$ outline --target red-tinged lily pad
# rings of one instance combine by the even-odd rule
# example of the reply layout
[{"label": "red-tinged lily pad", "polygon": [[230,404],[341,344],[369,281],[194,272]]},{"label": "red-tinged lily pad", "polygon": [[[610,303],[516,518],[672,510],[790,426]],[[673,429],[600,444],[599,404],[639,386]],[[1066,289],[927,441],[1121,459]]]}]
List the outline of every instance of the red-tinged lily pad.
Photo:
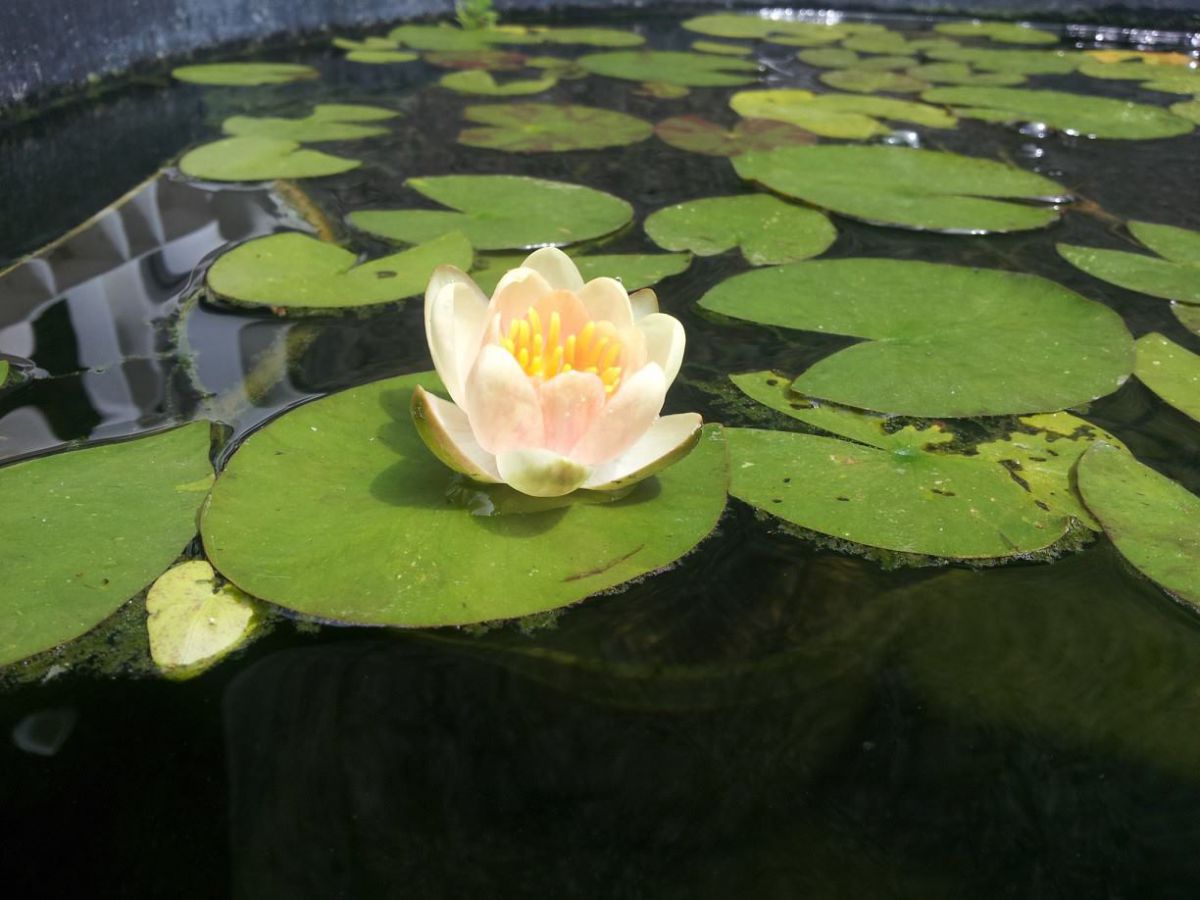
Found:
[{"label": "red-tinged lily pad", "polygon": [[519,153],[553,152],[596,149],[633,144],[650,137],[654,130],[649,123],[624,113],[587,106],[526,103],[469,106],[465,111],[465,119],[484,126],[462,130],[458,139],[460,143],[470,146]]},{"label": "red-tinged lily pad", "polygon": [[808,145],[816,142],[816,135],[797,126],[775,120],[750,118],[741,120],[730,129],[698,116],[687,115],[661,120],[655,127],[655,134],[667,144],[691,152],[715,156],[731,157],[746,152],[770,150],[786,146]]},{"label": "red-tinged lily pad", "polygon": [[526,66],[526,56],[520,53],[497,50],[465,50],[463,51],[438,51],[426,53],[423,60],[436,67],[460,70],[517,71]]}]

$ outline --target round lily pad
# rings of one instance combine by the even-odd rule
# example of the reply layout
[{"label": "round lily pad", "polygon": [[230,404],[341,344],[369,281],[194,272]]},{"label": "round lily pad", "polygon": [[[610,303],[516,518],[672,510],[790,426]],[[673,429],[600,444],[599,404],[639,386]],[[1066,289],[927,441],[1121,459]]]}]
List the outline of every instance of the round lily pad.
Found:
[{"label": "round lily pad", "polygon": [[752,52],[752,48],[746,45],[704,40],[696,40],[691,45],[691,49],[698,52],[709,53],[731,56],[743,56],[748,55]]},{"label": "round lily pad", "polygon": [[387,128],[360,124],[385,120],[399,116],[397,112],[379,107],[338,104],[322,104],[315,107],[311,115],[301,118],[293,118],[235,116],[224,120],[222,127],[226,133],[236,136],[252,136],[294,141],[298,143],[360,139],[389,133]]},{"label": "round lily pad", "polygon": [[878,259],[844,259],[802,262],[736,275],[713,288],[699,301],[703,309],[762,324],[857,337],[865,340],[816,362],[793,382],[794,391],[857,408],[922,417],[972,417],[1062,410],[1113,392],[1125,381],[1133,367],[1133,342],[1120,317],[1106,306],[1088,300],[1048,280],[1030,275],[919,262]]},{"label": "round lily pad", "polygon": [[354,212],[348,217],[351,225],[379,236],[407,243],[421,243],[452,231],[462,231],[476,250],[518,249],[546,245],[564,245],[603,236],[625,226],[633,217],[632,207],[622,199],[591,188],[554,181],[511,175],[460,175],[411,178],[405,184],[424,196],[456,211],[412,210],[378,210]]},{"label": "round lily pad", "polygon": [[497,83],[491,73],[483,70],[473,69],[446,74],[438,81],[441,86],[459,93],[498,96],[528,95],[543,92],[557,85],[557,78],[550,76],[534,79],[522,79]]},{"label": "round lily pad", "polygon": [[1158,333],[1149,333],[1136,341],[1136,361],[1134,373],[1147,387],[1163,400],[1196,421],[1200,421],[1200,356],[1185,349]]},{"label": "round lily pad", "polygon": [[849,94],[817,94],[801,89],[774,89],[735,92],[729,104],[740,116],[776,120],[792,124],[822,136],[837,138],[866,138],[888,134],[893,130],[878,119],[908,122],[938,128],[952,128],[958,120],[940,108],[921,103],[892,98],[872,97]]},{"label": "round lily pad", "polygon": [[967,63],[945,62],[934,62],[911,67],[906,70],[907,74],[926,82],[937,84],[953,84],[969,86],[979,86],[1002,87],[1019,85],[1027,81],[1026,76],[1018,73],[990,72],[976,72]]},{"label": "round lily pad", "polygon": [[640,82],[656,82],[691,87],[716,87],[744,85],[757,79],[758,65],[753,62],[731,57],[689,52],[641,50],[637,51],[618,51],[585,55],[578,60],[581,67],[594,74]]},{"label": "round lily pad", "polygon": [[266,137],[246,136],[227,138],[203,145],[185,154],[179,162],[180,171],[191,177],[213,181],[255,181],[320,177],[342,173],[360,167],[359,161],[304,148],[297,141]]},{"label": "round lily pad", "polygon": [[693,453],[614,503],[573,505],[529,514],[480,516],[447,499],[456,482],[418,437],[408,412],[414,386],[433,384],[432,373],[419,373],[357,387],[296,408],[255,433],[239,448],[218,480],[201,520],[206,552],[219,572],[250,594],[309,615],[340,622],[416,627],[463,624],[520,616],[563,606],[672,564],[712,531],[724,506],[728,471],[723,433],[710,426]]},{"label": "round lily pad", "polygon": [[780,264],[819,255],[835,241],[838,232],[825,216],[818,211],[792,204],[766,194],[703,198],[660,209],[647,218],[644,225],[647,235],[658,245],[668,250],[686,250],[701,256],[714,255],[738,247],[747,262],[755,266]]},{"label": "round lily pad", "polygon": [[1168,592],[1195,607],[1200,607],[1200,497],[1137,461],[1132,455],[1104,444],[1096,444],[1082,457],[1077,467],[1079,489],[1088,507],[1104,527],[1105,532],[1124,557],[1137,569]]},{"label": "round lily pad", "polygon": [[968,63],[981,70],[1024,75],[1053,74],[1066,74],[1073,71],[1087,59],[1080,54],[1048,50],[1027,50],[948,46],[926,50],[926,54],[934,60]]},{"label": "round lily pad", "polygon": [[209,424],[202,422],[133,440],[51,455],[0,467],[0,546],[4,547],[0,570],[0,665],[8,664],[51,648],[87,632],[148,585],[173,562],[195,535],[195,515],[211,483]]},{"label": "round lily pad", "polygon": [[222,255],[208,271],[207,285],[214,294],[237,303],[268,306],[277,309],[340,309],[389,303],[422,293],[434,268],[445,263],[468,269],[472,259],[472,246],[460,232],[447,233],[405,251],[361,264],[354,253],[305,234],[293,232],[276,234],[251,240]]},{"label": "round lily pad", "polygon": [[381,65],[410,62],[419,59],[419,55],[413,52],[397,50],[376,49],[350,51],[345,58],[351,62],[363,64]]},{"label": "round lily pad", "polygon": [[983,38],[1001,43],[1014,44],[1051,44],[1059,42],[1058,35],[1021,23],[972,20],[960,22],[942,23],[933,26],[936,32],[956,37]]},{"label": "round lily pad", "polygon": [[217,63],[192,65],[174,68],[171,73],[175,79],[190,83],[215,86],[253,86],[279,84],[318,77],[318,72],[309,66],[286,63],[253,62],[249,63]]},{"label": "round lily pad", "polygon": [[464,129],[457,137],[460,143],[475,147],[522,153],[586,150],[628,145],[647,139],[654,131],[649,123],[624,113],[589,106],[526,103],[469,106],[464,113],[466,120],[485,126]]},{"label": "round lily pad", "polygon": [[[604,254],[571,257],[585,282],[600,277],[614,278],[621,282],[628,292],[652,286],[667,278],[685,271],[691,263],[691,255],[686,253],[648,254]],[[520,265],[525,256],[521,254],[497,254],[477,258],[471,277],[484,292],[490,295],[505,272]]]},{"label": "round lily pad", "polygon": [[1159,254],[1161,258],[1142,254],[1063,244],[1057,245],[1058,252],[1071,264],[1096,278],[1144,294],[1185,303],[1200,304],[1200,232],[1171,226],[1132,221],[1128,223],[1129,232],[1142,244]]},{"label": "round lily pad", "polygon": [[787,146],[808,145],[816,142],[815,135],[797,126],[776,120],[747,118],[741,120],[729,129],[697,116],[687,115],[665,119],[655,125],[655,134],[667,144],[687,151],[708,155],[728,157],[755,150],[769,150]]},{"label": "round lily pad", "polygon": [[779,149],[767,152],[747,153],[732,159],[739,175],[777,192],[868,222],[911,228],[969,234],[1025,230],[1043,227],[1056,220],[1058,213],[1053,208],[1011,203],[1001,199],[1047,200],[1064,198],[1065,190],[1053,181],[999,162],[943,152],[894,147],[820,146]]},{"label": "round lily pad", "polygon": [[866,93],[913,93],[925,90],[929,87],[927,83],[902,72],[884,71],[867,68],[848,68],[822,73],[819,79],[824,83],[839,90]]}]

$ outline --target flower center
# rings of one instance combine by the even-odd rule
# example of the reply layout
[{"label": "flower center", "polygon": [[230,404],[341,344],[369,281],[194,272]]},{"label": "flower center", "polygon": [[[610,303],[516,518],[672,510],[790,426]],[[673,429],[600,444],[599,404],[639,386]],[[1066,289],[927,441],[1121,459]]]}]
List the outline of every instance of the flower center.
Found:
[{"label": "flower center", "polygon": [[512,320],[507,336],[501,338],[501,343],[517,360],[526,374],[548,380],[559,374],[575,370],[595,374],[601,379],[607,393],[611,394],[620,383],[622,369],[617,365],[622,349],[609,322],[588,321],[577,333],[563,335],[561,317],[557,311],[551,312],[548,324],[544,326],[542,318],[534,308],[530,307],[525,317]]}]

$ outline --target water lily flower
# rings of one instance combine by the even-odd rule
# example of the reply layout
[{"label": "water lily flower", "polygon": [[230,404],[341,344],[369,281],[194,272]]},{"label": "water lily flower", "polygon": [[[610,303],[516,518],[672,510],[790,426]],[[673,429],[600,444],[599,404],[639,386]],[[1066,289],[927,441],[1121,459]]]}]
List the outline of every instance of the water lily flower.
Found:
[{"label": "water lily flower", "polygon": [[470,277],[451,265],[435,269],[425,293],[425,328],[434,366],[453,402],[446,401],[418,387],[412,397],[412,415],[418,431],[430,450],[449,467],[483,483],[505,483],[525,494],[542,497],[562,496],[578,488],[605,491],[621,489],[653,474],[689,452],[699,439],[701,419],[696,412],[659,417],[667,390],[679,371],[686,341],[681,323],[660,311],[654,291],[642,290],[629,295],[619,281],[602,276],[585,284],[572,260],[559,249],[544,247],[502,277],[490,300]]}]

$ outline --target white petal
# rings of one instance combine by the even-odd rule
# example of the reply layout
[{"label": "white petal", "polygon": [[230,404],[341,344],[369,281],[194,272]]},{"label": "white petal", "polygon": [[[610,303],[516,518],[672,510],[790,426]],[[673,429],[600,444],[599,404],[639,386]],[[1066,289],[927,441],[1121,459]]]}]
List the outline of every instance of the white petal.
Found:
[{"label": "white petal", "polygon": [[494,456],[483,450],[475,439],[466,414],[457,406],[429,393],[419,386],[414,391],[411,404],[411,415],[419,435],[435,456],[449,467],[479,482],[494,483],[501,481]]},{"label": "white petal", "polygon": [[429,333],[432,302],[448,284],[462,284],[473,290],[473,295],[486,308],[489,299],[469,276],[456,267],[449,265],[437,266],[432,274],[427,286],[424,299],[424,309],[426,334]]},{"label": "white petal", "polygon": [[680,322],[670,315],[659,313],[652,313],[639,320],[636,327],[641,331],[645,340],[646,360],[658,364],[663,371],[668,387],[673,383],[682,363],[686,341],[684,329]]},{"label": "white petal", "polygon": [[529,448],[504,452],[497,456],[498,470],[504,482],[520,492],[536,497],[556,497],[570,493],[587,480],[590,468],[549,450],[537,448]]},{"label": "white petal", "polygon": [[489,316],[501,312],[506,320],[502,323],[506,328],[510,317],[520,317],[525,315],[529,307],[534,305],[543,296],[553,290],[542,275],[534,269],[519,267],[507,271],[501,278],[493,292],[489,307]]},{"label": "white petal", "polygon": [[635,322],[648,315],[659,312],[659,303],[656,293],[648,288],[643,288],[629,295],[633,315]]},{"label": "white petal", "polygon": [[461,406],[465,404],[465,382],[480,348],[486,321],[487,301],[475,285],[458,282],[446,283],[434,298],[426,303],[426,336],[435,368],[453,401]]},{"label": "white petal", "polygon": [[582,487],[602,491],[619,489],[647,478],[686,455],[699,442],[702,420],[698,413],[684,413],[659,418],[637,443],[613,462],[595,468]]},{"label": "white petal", "polygon": [[555,247],[547,247],[536,250],[521,263],[522,267],[532,269],[540,273],[552,289],[577,292],[584,286],[584,282],[576,266],[567,254]]},{"label": "white petal", "polygon": [[480,446],[489,453],[496,454],[509,450],[542,445],[544,433],[540,404],[536,390],[519,364],[506,350],[495,345],[487,345],[482,350],[468,379],[466,387],[466,410],[472,431]]},{"label": "white petal", "polygon": [[586,464],[598,465],[610,462],[623,454],[645,434],[656,419],[665,399],[666,381],[661,369],[656,363],[649,363],[631,377],[623,381],[597,417],[588,431],[571,451],[571,458]]},{"label": "white petal", "polygon": [[609,321],[620,330],[632,326],[634,319],[629,296],[622,284],[613,278],[601,277],[588,282],[578,293],[579,298],[583,303],[591,319],[599,321]]}]

